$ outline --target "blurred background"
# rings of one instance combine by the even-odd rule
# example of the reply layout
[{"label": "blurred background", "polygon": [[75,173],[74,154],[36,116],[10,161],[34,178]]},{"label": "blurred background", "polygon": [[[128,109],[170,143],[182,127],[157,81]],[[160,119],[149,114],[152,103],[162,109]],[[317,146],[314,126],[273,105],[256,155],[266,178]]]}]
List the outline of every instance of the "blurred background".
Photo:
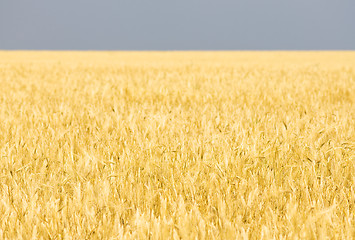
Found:
[{"label": "blurred background", "polygon": [[63,0],[59,1],[49,0],[38,0],[34,1],[22,0],[0,0],[0,49],[49,50],[355,50],[355,0],[300,0],[296,1],[274,0],[181,0],[177,1],[169,0]]}]

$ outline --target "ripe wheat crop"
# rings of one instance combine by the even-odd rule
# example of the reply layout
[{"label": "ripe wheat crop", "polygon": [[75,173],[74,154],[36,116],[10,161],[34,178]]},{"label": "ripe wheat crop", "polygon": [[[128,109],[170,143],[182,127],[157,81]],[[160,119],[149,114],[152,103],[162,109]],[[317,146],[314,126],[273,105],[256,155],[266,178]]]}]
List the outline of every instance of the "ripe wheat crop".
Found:
[{"label": "ripe wheat crop", "polygon": [[355,235],[355,52],[100,52],[0,52],[0,239],[274,239],[352,239]]}]

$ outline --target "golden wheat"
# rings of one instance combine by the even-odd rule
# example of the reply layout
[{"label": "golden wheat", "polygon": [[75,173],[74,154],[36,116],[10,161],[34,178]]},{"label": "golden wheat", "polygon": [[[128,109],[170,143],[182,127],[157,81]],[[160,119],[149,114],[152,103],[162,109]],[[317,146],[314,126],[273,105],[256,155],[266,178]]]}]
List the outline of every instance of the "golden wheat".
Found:
[{"label": "golden wheat", "polygon": [[355,234],[355,52],[349,52],[132,52],[0,52],[0,239],[239,239],[286,239],[309,238],[352,239]]}]

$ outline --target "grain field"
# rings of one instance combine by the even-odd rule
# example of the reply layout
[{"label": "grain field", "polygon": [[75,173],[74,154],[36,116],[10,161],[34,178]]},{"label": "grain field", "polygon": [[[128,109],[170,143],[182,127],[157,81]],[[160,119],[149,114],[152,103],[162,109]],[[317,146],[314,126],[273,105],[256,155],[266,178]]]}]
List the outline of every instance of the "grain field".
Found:
[{"label": "grain field", "polygon": [[0,56],[0,239],[351,239],[355,237],[355,52],[21,52],[1,51]]}]

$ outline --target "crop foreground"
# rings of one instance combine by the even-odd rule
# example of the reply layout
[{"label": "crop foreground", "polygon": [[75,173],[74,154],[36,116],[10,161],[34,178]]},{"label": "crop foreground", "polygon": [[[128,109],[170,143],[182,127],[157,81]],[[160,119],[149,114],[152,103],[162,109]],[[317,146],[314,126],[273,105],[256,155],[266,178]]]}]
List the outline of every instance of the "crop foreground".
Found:
[{"label": "crop foreground", "polygon": [[208,239],[239,239],[352,238],[355,234],[355,52],[107,52],[0,52],[0,239],[7,239]]}]

